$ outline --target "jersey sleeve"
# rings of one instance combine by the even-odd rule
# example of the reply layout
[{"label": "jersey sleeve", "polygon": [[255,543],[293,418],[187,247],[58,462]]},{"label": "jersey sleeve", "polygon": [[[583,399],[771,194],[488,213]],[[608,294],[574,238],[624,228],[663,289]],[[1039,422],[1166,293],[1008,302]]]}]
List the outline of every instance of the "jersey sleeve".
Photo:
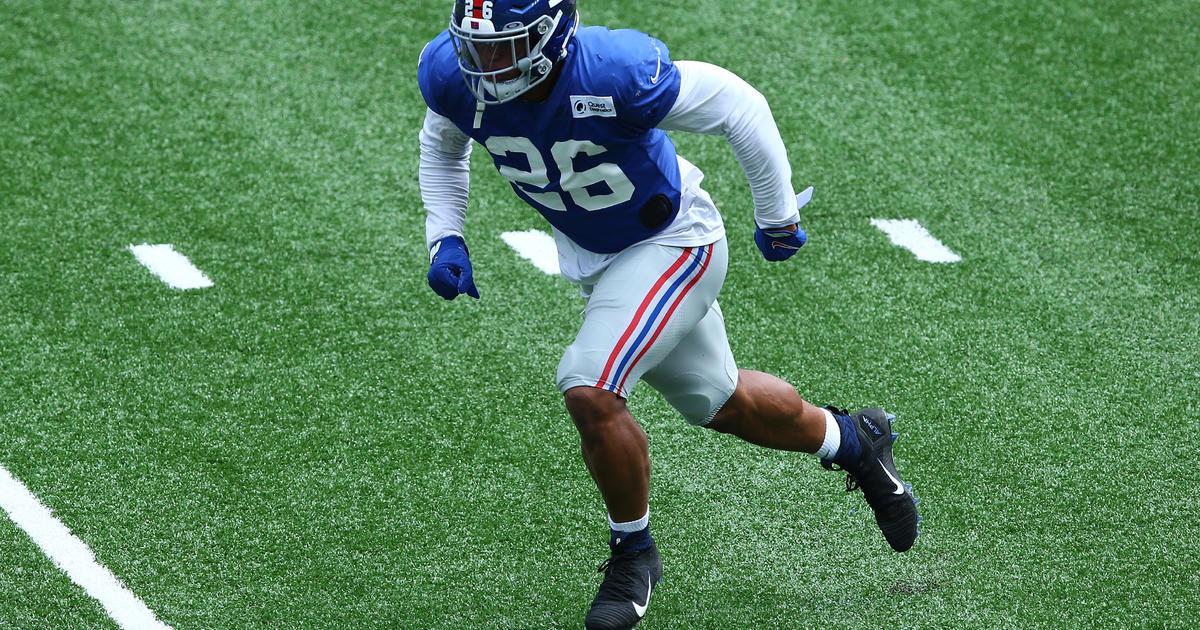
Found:
[{"label": "jersey sleeve", "polygon": [[731,146],[748,180],[753,198],[757,225],[764,228],[795,224],[800,219],[791,178],[792,173],[785,146],[769,106],[764,96],[736,75],[718,66],[696,61],[680,61],[675,65],[682,76],[678,96],[669,113],[659,123],[658,128],[724,136]]},{"label": "jersey sleeve", "polygon": [[426,244],[428,249],[437,241],[449,235],[463,235],[470,184],[469,159],[471,151],[470,139],[444,117],[429,109],[419,136],[420,154],[418,177],[421,196],[426,210]]},{"label": "jersey sleeve", "polygon": [[456,63],[446,57],[453,54],[447,33],[443,32],[422,50],[418,65],[418,84],[428,107],[419,138],[420,154],[418,178],[422,201],[426,211],[426,243],[429,248],[438,240],[449,235],[462,235],[469,195],[469,158],[471,151],[471,139],[449,119],[455,104],[448,90],[448,81],[460,81]]},{"label": "jersey sleeve", "polygon": [[680,73],[670,58],[667,46],[658,39],[636,31],[620,31],[621,35],[626,80],[617,92],[619,96],[618,110],[623,112],[623,120],[647,129],[656,127],[671,109],[676,100],[680,86]]}]

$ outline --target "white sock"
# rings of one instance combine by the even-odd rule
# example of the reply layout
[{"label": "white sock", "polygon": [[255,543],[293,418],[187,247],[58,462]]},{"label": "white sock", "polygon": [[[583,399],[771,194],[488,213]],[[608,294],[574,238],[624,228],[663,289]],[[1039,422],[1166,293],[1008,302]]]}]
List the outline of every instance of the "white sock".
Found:
[{"label": "white sock", "polygon": [[814,454],[818,457],[824,459],[832,459],[837,453],[841,445],[841,432],[840,427],[831,412],[827,409],[822,409],[826,420],[824,441],[821,446]]},{"label": "white sock", "polygon": [[638,520],[627,522],[618,523],[613,521],[610,514],[608,518],[610,529],[621,532],[635,532],[644,529],[648,526],[649,516],[649,508],[647,507],[646,514]]}]

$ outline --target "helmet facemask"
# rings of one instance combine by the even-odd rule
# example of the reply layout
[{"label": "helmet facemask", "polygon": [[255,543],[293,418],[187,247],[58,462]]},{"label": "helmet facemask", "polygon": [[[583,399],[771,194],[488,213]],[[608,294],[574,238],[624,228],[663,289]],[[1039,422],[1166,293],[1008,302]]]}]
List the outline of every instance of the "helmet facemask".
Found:
[{"label": "helmet facemask", "polygon": [[[515,99],[547,79],[553,69],[555,61],[565,56],[565,45],[575,27],[574,16],[558,11],[555,16],[543,15],[526,24],[515,20],[498,31],[491,20],[463,16],[453,15],[449,29],[457,55],[460,70],[470,90],[479,102],[486,104],[499,104]],[[551,51],[551,40],[565,27],[571,30],[558,44],[559,51]],[[559,53],[554,60],[549,57],[555,52]]]}]

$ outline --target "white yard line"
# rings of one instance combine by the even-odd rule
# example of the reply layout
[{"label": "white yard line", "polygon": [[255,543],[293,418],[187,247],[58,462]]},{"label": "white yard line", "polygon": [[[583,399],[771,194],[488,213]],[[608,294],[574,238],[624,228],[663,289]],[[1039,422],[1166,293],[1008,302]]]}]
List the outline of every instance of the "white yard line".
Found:
[{"label": "white yard line", "polygon": [[934,237],[915,220],[909,219],[890,220],[878,219],[870,219],[871,224],[887,234],[892,243],[911,251],[919,260],[936,263],[950,263],[962,261],[961,256],[951,250]]},{"label": "white yard line", "polygon": [[178,289],[192,289],[212,287],[214,283],[189,261],[187,257],[175,251],[171,244],[143,245],[130,245],[129,249],[141,263],[166,283],[171,286]]},{"label": "white yard line", "polygon": [[553,237],[545,232],[535,229],[531,229],[520,232],[506,232],[501,234],[501,238],[522,257],[532,262],[535,266],[546,274],[559,275],[558,253]]},{"label": "white yard line", "polygon": [[91,550],[60,521],[25,486],[0,464],[0,505],[20,528],[25,531],[50,559],[93,598],[99,601],[112,619],[124,630],[172,630],[162,623],[149,608],[106,568],[99,564]]}]

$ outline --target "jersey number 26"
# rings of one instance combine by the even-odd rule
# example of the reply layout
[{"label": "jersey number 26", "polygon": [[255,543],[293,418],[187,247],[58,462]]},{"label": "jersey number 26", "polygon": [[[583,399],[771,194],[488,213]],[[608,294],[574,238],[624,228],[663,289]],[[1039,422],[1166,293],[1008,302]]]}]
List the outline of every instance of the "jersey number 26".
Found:
[{"label": "jersey number 26", "polygon": [[[552,210],[567,211],[562,195],[568,195],[575,204],[589,211],[601,210],[626,202],[634,196],[634,185],[616,163],[605,162],[583,171],[575,171],[573,160],[577,155],[596,156],[608,151],[604,147],[586,140],[567,140],[554,143],[549,152],[560,174],[559,186],[563,192],[542,192],[551,184],[544,157],[530,139],[524,137],[490,136],[485,143],[487,150],[497,157],[518,154],[526,156],[529,167],[528,171],[502,164],[498,172],[539,204]],[[603,181],[611,192],[593,195],[586,188]]]}]

